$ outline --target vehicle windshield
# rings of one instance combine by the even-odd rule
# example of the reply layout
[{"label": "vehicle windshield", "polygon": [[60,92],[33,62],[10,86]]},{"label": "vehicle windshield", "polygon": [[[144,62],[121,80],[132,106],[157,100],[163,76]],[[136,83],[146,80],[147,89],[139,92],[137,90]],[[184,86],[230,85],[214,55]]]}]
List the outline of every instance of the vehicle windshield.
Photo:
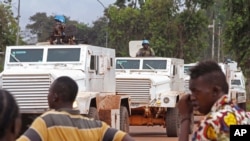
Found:
[{"label": "vehicle windshield", "polygon": [[9,62],[41,62],[43,58],[43,49],[11,49],[10,59]]},{"label": "vehicle windshield", "polygon": [[48,49],[47,63],[48,62],[65,62],[80,61],[80,48],[54,48],[52,49]]},{"label": "vehicle windshield", "polygon": [[189,74],[190,70],[191,67],[194,67],[192,66],[184,66],[184,72],[185,74]]},{"label": "vehicle windshield", "polygon": [[140,60],[129,60],[121,59],[117,59],[116,62],[116,69],[139,69],[140,65]]},{"label": "vehicle windshield", "polygon": [[238,79],[235,79],[231,80],[231,85],[239,85],[237,86],[241,85],[241,81]]},{"label": "vehicle windshield", "polygon": [[167,60],[143,60],[143,69],[166,69],[167,64]]}]

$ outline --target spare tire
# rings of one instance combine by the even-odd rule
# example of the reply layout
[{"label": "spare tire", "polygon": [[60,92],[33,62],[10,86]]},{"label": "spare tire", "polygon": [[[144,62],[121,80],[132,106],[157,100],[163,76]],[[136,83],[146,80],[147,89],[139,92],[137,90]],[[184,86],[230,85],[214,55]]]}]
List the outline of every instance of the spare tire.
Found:
[{"label": "spare tire", "polygon": [[125,131],[123,132],[129,133],[129,116],[127,108],[125,106],[121,106],[120,109],[120,130]]}]

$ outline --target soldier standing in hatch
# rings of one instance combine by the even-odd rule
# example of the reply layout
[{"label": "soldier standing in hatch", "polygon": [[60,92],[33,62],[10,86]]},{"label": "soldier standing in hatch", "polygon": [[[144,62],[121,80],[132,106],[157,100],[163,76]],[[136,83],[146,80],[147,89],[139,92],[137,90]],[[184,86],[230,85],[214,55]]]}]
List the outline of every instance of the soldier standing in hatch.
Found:
[{"label": "soldier standing in hatch", "polygon": [[[54,18],[55,22],[56,22],[53,29],[53,32],[50,39],[50,44],[61,44],[63,43],[62,39],[63,40],[65,36],[65,31],[64,33],[65,27],[65,17],[61,15],[56,15]],[[56,41],[56,43],[53,42]]]},{"label": "soldier standing in hatch", "polygon": [[151,48],[150,49],[149,42],[148,40],[143,40],[142,44],[143,48],[140,48],[136,54],[136,57],[150,57],[155,56],[154,50]]}]

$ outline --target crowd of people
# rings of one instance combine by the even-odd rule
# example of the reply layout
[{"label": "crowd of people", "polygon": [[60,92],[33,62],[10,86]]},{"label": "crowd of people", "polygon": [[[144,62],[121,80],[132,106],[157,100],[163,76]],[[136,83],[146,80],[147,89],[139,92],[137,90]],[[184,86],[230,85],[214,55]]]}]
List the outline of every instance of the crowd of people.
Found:
[{"label": "crowd of people", "polygon": [[[48,95],[48,103],[51,110],[48,111],[36,118],[28,129],[20,137],[19,134],[22,123],[18,105],[11,93],[4,89],[0,89],[0,141],[32,141],[39,140],[48,141],[53,140],[76,141],[81,140],[102,141],[132,141],[134,140],[129,134],[111,127],[102,121],[91,119],[80,115],[79,111],[72,108],[72,106],[78,92],[78,84],[71,78],[66,76],[62,76],[58,78],[51,84]],[[229,87],[226,78],[219,65],[215,61],[208,60],[197,63],[197,65],[190,69],[190,78],[189,87],[191,94],[183,95],[178,103],[178,107],[180,115],[180,128],[179,141],[187,141],[191,140],[196,141],[228,141],[230,125],[234,125],[238,124],[243,125],[250,125],[250,118],[243,109],[241,109],[231,101],[227,95]],[[198,111],[206,116],[201,120],[191,139],[189,138],[191,121],[194,110]]]}]

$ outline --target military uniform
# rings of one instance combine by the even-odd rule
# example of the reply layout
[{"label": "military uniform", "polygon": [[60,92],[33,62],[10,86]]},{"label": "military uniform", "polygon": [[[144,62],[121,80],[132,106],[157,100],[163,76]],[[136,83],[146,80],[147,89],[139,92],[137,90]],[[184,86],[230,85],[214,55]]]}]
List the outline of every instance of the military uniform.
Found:
[{"label": "military uniform", "polygon": [[155,54],[152,48],[148,47],[149,48],[140,48],[136,55],[136,57],[146,57],[155,56]]}]

